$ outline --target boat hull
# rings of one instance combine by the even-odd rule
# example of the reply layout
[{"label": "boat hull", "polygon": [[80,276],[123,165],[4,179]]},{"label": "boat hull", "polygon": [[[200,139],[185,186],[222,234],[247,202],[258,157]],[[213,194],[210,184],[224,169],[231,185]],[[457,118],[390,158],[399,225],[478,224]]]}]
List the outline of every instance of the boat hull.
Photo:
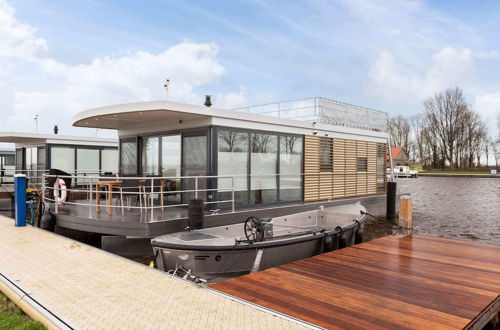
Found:
[{"label": "boat hull", "polygon": [[[343,242],[336,232],[318,233],[302,240],[294,241],[274,246],[260,246],[256,244],[243,249],[239,248],[219,250],[215,249],[205,249],[201,250],[168,248],[153,246],[158,268],[182,277],[188,271],[196,277],[204,279],[212,283],[247,274],[254,270],[261,270],[292,262],[330,251],[336,250],[342,247],[354,245],[356,241],[356,231],[364,229],[361,221],[359,224],[343,231]],[[256,258],[260,249],[262,251],[260,261]]]}]

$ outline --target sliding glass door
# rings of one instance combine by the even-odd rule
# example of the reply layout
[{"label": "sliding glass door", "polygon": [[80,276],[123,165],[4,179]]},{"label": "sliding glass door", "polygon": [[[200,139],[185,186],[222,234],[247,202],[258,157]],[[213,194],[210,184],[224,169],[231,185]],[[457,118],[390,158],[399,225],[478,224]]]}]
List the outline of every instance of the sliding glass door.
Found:
[{"label": "sliding glass door", "polygon": [[[207,142],[208,140],[206,131],[196,133],[192,132],[183,134],[182,143],[182,163],[183,161],[182,172],[182,176],[208,176],[208,171]],[[183,190],[207,189],[207,179],[203,179],[186,178],[182,182]],[[183,203],[187,203],[191,199],[198,197],[206,201],[207,199],[207,192],[188,192],[183,194]]]}]

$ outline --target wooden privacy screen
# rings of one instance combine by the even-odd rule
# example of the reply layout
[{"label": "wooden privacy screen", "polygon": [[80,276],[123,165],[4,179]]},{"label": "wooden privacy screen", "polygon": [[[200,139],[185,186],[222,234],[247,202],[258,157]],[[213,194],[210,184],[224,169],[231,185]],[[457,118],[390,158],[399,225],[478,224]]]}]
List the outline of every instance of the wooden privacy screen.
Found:
[{"label": "wooden privacy screen", "polygon": [[[304,201],[314,201],[335,198],[358,196],[385,192],[386,183],[385,174],[385,144],[363,141],[312,136],[304,136]],[[333,159],[330,167],[324,161],[331,156],[322,153],[328,152],[325,148],[332,148]],[[381,151],[384,151],[384,158],[380,158]]]}]

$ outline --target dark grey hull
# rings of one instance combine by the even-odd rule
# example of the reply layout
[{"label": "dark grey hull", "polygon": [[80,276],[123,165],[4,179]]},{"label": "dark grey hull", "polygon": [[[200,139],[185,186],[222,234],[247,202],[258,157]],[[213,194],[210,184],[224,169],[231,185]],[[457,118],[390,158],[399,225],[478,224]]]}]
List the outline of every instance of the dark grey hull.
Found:
[{"label": "dark grey hull", "polygon": [[[362,232],[366,215],[362,215],[342,225],[330,230],[320,230],[303,235],[293,236],[249,244],[239,244],[235,243],[223,245],[219,244],[205,244],[195,243],[189,244],[189,240],[181,244],[172,240],[153,240],[152,244],[158,268],[176,275],[190,279],[201,278],[213,283],[226,279],[247,274],[253,271],[261,270],[292,262],[359,243],[362,239]],[[204,230],[186,233],[185,236],[193,235]]]}]

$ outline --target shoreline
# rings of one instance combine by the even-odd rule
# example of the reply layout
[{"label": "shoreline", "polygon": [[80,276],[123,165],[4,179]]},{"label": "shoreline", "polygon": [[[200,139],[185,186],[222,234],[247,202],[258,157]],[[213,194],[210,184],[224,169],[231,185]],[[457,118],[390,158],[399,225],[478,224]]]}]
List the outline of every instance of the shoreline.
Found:
[{"label": "shoreline", "polygon": [[500,175],[480,174],[465,174],[449,173],[451,174],[443,173],[418,173],[418,176],[439,177],[462,177],[483,178],[493,178],[500,179]]}]

